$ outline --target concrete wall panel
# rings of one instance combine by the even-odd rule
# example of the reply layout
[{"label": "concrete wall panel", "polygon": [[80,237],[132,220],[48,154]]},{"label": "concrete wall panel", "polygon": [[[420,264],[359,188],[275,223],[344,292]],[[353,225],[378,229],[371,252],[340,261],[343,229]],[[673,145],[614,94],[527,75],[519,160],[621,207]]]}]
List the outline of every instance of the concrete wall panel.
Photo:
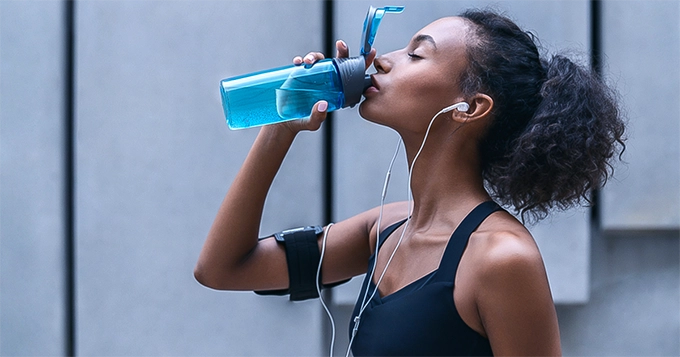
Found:
[{"label": "concrete wall panel", "polygon": [[1,1],[0,6],[0,355],[60,355],[65,353],[66,308],[64,215],[65,211],[64,184],[64,131],[65,31],[64,3],[60,1],[41,2],[29,1]]},{"label": "concrete wall panel", "polygon": [[675,356],[680,355],[680,268],[680,247],[677,233],[651,234],[632,234],[621,233],[613,235],[594,235],[593,247],[591,298],[587,305],[558,306],[558,311],[564,355],[581,356],[640,356],[644,355]]},{"label": "concrete wall panel", "polygon": [[[228,131],[220,102],[218,82],[225,77],[288,64],[294,55],[321,47],[321,2],[279,1],[86,1],[77,3],[77,161],[78,353],[84,355],[316,355],[320,352],[321,310],[316,302],[293,304],[285,298],[261,298],[252,293],[215,292],[198,285],[192,275],[198,253],[223,198],[258,130]],[[300,136],[276,181],[268,201],[262,231],[267,233],[301,224],[317,223],[321,218],[320,135],[310,134]]]},{"label": "concrete wall panel", "polygon": [[622,230],[631,229],[680,229],[680,107],[677,102],[680,97],[680,41],[680,1],[605,1],[602,6],[603,20],[603,48],[609,68],[610,80],[615,83],[622,97],[629,122],[627,148],[623,156],[625,163],[617,165],[615,176],[604,189],[602,195],[602,224],[604,229]]}]

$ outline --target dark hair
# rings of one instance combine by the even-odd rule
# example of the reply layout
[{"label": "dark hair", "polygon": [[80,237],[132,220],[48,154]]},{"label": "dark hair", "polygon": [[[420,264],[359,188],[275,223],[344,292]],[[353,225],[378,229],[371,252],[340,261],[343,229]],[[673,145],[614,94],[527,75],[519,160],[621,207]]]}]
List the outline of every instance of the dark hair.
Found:
[{"label": "dark hair", "polygon": [[596,73],[558,54],[547,60],[541,59],[532,34],[522,30],[508,18],[488,10],[470,10],[460,15],[472,25],[466,40],[469,64],[460,81],[463,94],[485,93],[494,99],[493,120],[480,144],[482,175],[492,196],[503,205],[512,205],[524,219],[528,216],[536,220],[544,218],[552,208],[565,209],[585,201],[590,203],[590,191],[604,184],[614,170],[609,161],[619,151],[619,158],[625,147],[623,136],[625,127],[617,103],[617,96]]}]

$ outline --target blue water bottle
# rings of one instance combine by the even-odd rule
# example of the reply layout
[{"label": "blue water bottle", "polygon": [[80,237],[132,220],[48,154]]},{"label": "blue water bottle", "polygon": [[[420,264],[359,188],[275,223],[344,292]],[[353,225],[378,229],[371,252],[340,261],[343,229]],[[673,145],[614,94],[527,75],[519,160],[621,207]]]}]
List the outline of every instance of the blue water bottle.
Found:
[{"label": "blue water bottle", "polygon": [[362,93],[371,85],[370,77],[365,74],[365,56],[370,52],[379,25],[385,12],[401,13],[404,6],[392,6],[377,8],[371,6],[364,22],[361,53],[358,57],[325,59],[310,65],[292,65],[224,79],[220,83],[222,103],[229,129],[240,129],[276,123],[310,116],[313,105],[320,100],[328,101],[328,112],[347,107],[351,107],[360,102]]}]

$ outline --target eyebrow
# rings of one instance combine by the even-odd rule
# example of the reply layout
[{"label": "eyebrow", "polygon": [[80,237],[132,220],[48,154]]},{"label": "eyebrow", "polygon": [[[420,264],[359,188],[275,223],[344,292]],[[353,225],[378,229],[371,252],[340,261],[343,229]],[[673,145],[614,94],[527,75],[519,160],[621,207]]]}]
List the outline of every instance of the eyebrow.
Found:
[{"label": "eyebrow", "polygon": [[414,43],[417,44],[418,44],[424,41],[429,42],[436,50],[437,48],[436,44],[434,40],[430,35],[420,34],[414,38]]}]

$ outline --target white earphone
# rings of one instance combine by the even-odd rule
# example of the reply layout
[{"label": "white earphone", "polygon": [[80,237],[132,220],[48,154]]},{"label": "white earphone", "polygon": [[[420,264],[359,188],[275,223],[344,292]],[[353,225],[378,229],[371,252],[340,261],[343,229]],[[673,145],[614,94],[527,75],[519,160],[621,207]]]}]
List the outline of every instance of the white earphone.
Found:
[{"label": "white earphone", "polygon": [[448,112],[454,109],[455,109],[461,112],[467,112],[469,109],[469,104],[465,102],[459,102],[447,107],[443,109],[442,109],[440,113]]}]

